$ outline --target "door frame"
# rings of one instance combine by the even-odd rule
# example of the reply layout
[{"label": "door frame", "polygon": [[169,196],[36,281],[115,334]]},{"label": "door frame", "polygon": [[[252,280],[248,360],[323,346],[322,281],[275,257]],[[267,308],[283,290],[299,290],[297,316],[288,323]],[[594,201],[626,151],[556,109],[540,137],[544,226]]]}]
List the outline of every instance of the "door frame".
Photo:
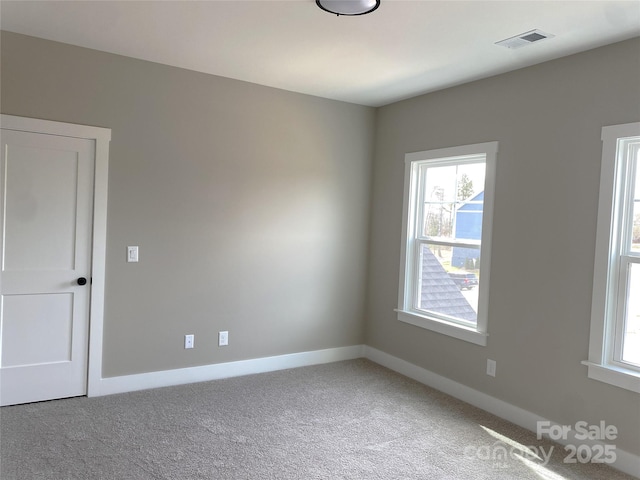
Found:
[{"label": "door frame", "polygon": [[2,129],[86,139],[95,141],[94,197],[92,227],[91,286],[89,316],[87,396],[93,396],[100,395],[100,383],[102,379],[102,362],[106,249],[109,146],[112,129],[1,114],[0,119],[0,125]]}]

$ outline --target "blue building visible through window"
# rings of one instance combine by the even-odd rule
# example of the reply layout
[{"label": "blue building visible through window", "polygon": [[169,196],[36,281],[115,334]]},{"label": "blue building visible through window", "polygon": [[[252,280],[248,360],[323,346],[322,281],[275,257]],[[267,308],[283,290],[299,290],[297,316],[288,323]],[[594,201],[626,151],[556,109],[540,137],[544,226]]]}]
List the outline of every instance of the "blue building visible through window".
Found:
[{"label": "blue building visible through window", "polygon": [[[481,240],[482,232],[482,218],[483,212],[484,190],[471,198],[458,208],[455,214],[455,238],[473,240]],[[454,247],[453,249],[451,266],[467,270],[474,270],[478,268],[480,257],[480,248],[474,248]]]}]

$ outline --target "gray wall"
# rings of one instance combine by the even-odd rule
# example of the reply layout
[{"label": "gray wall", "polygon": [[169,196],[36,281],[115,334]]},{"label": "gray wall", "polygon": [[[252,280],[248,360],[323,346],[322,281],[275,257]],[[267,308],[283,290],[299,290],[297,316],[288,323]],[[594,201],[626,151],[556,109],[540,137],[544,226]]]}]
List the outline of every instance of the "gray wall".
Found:
[{"label": "gray wall", "polygon": [[[640,455],[640,395],[587,378],[586,367],[579,363],[587,359],[601,153],[601,126],[640,121],[640,38],[379,108],[375,149],[366,344],[557,422],[570,425],[581,419],[593,423],[603,420],[620,428],[618,447]],[[495,140],[499,141],[494,211],[488,346],[484,348],[397,321],[393,310],[397,304],[403,188],[404,153]],[[487,357],[497,361],[497,378],[485,374]]]},{"label": "gray wall", "polygon": [[[618,447],[640,455],[640,400],[637,394],[588,379],[580,361],[587,357],[602,125],[639,121],[640,43],[637,39],[372,110],[22,36],[2,33],[2,113],[108,127],[114,131],[111,145],[104,367],[105,377],[364,343],[560,423],[605,421],[621,428]],[[399,267],[404,153],[491,140],[499,140],[488,347],[483,348],[399,322],[395,315]],[[125,264],[125,247],[140,244],[140,264]],[[214,346],[218,329],[229,329],[231,345],[221,349]],[[196,333],[196,350],[184,351],[181,336]],[[497,360],[497,378],[485,376],[486,357]]]},{"label": "gray wall", "polygon": [[[104,347],[104,377],[115,376],[342,346],[363,344],[368,222],[375,109],[307,96],[4,32],[2,36],[2,113],[111,128]],[[126,245],[140,245],[140,263],[126,264]],[[229,330],[230,346],[217,348],[217,331]],[[195,350],[183,349],[183,335],[195,333]]]}]

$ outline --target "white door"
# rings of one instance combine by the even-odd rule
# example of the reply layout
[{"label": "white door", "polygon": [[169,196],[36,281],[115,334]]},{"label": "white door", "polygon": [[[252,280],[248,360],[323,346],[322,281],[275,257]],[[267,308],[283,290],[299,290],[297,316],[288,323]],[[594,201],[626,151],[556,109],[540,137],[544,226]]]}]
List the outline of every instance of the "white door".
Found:
[{"label": "white door", "polygon": [[95,140],[1,129],[0,202],[0,263],[0,406],[81,395],[87,394],[88,336],[91,278],[92,225]]}]

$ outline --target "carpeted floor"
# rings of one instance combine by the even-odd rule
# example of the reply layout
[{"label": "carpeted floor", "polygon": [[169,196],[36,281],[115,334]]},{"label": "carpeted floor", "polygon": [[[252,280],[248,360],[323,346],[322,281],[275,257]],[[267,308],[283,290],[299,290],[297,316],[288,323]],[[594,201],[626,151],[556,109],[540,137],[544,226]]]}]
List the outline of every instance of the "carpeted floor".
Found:
[{"label": "carpeted floor", "polygon": [[[364,359],[98,398],[75,398],[0,408],[0,479],[5,480],[45,480],[286,479],[345,479],[364,480],[387,479],[426,479],[556,480],[581,479],[620,480],[632,478],[601,464],[564,464],[566,453],[561,445],[538,440],[534,434]],[[550,449],[554,452],[549,461],[545,458]]]}]

